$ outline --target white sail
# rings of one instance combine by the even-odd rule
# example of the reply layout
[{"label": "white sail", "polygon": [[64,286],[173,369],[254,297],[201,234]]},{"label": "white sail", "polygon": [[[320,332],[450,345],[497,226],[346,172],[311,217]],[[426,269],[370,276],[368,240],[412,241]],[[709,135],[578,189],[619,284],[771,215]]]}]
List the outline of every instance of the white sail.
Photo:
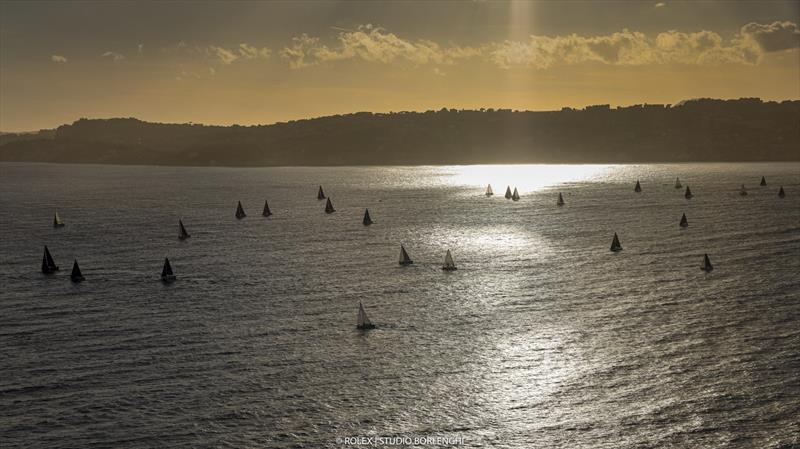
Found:
[{"label": "white sail", "polygon": [[62,227],[65,225],[64,224],[59,215],[58,212],[55,212],[54,217],[53,226],[56,227]]},{"label": "white sail", "polygon": [[448,271],[457,269],[456,267],[450,250],[448,249],[446,253],[444,261],[443,270],[448,270]]}]

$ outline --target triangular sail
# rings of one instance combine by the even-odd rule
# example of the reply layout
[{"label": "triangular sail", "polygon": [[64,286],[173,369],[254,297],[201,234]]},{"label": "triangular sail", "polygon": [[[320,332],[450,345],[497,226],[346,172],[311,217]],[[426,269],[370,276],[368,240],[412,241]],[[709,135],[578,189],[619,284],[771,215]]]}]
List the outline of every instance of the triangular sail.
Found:
[{"label": "triangular sail", "polygon": [[237,219],[241,219],[247,216],[244,210],[240,201],[239,201],[237,205],[236,216]]},{"label": "triangular sail", "polygon": [[493,195],[493,191],[491,185],[489,184],[488,183],[485,194],[487,196],[491,196]]},{"label": "triangular sail", "polygon": [[65,225],[64,224],[59,215],[58,212],[55,212],[54,216],[53,225],[55,227],[62,227]]},{"label": "triangular sail", "polygon": [[511,199],[514,201],[518,201],[520,198],[517,188],[515,186]]},{"label": "triangular sail", "polygon": [[84,277],[82,275],[81,271],[77,262],[77,260],[74,260],[74,262],[71,274],[71,280],[74,282],[79,282],[84,280]]},{"label": "triangular sail", "polygon": [[505,198],[507,199],[511,199],[512,197],[512,193],[510,187],[511,186],[507,186],[507,189],[505,193]]},{"label": "triangular sail", "polygon": [[320,200],[326,199],[326,197],[320,184],[318,191],[317,199]]},{"label": "triangular sail", "polygon": [[760,186],[766,186],[767,184],[766,180],[764,176],[762,176],[760,184]]},{"label": "triangular sail", "polygon": [[709,272],[713,270],[713,267],[707,254],[704,255],[704,260],[702,268],[704,271]]},{"label": "triangular sail", "polygon": [[688,227],[688,221],[686,216],[684,212],[681,218],[679,226],[682,227]]},{"label": "triangular sail", "polygon": [[611,251],[618,251],[622,250],[622,247],[618,238],[617,234],[615,233],[613,237],[612,243],[610,247]]},{"label": "triangular sail", "polygon": [[693,195],[688,185],[687,185],[685,193],[685,198],[688,199],[692,198],[693,196]]},{"label": "triangular sail", "polygon": [[375,327],[373,323],[369,319],[364,308],[362,303],[359,301],[359,307],[357,323],[357,329],[374,329]]},{"label": "triangular sail", "polygon": [[401,244],[399,263],[401,265],[408,265],[413,263],[413,262],[410,258],[403,245]]},{"label": "triangular sail", "polygon": [[53,258],[46,245],[44,248],[43,271],[45,264],[48,272],[58,271],[59,267],[55,263]]},{"label": "triangular sail", "polygon": [[363,225],[367,226],[372,224],[373,222],[371,219],[368,209],[365,209],[365,213],[363,219]]},{"label": "triangular sail", "polygon": [[641,186],[639,180],[637,180],[634,190],[637,193],[642,191]]},{"label": "triangular sail", "polygon": [[443,268],[445,270],[455,270],[456,268],[452,255],[450,250],[448,249],[445,256]]},{"label": "triangular sail", "polygon": [[780,198],[784,198],[785,196],[785,192],[783,187],[781,186],[779,190],[778,195]]},{"label": "triangular sail", "polygon": [[330,198],[327,198],[326,206],[325,208],[325,212],[329,214],[335,212],[335,210],[332,205]]},{"label": "triangular sail", "polygon": [[682,188],[682,185],[678,177],[676,177],[675,188],[675,189],[679,189]]},{"label": "triangular sail", "polygon": [[267,217],[271,215],[272,215],[271,211],[269,207],[268,202],[269,201],[265,200],[264,208],[262,214],[262,216]]},{"label": "triangular sail", "polygon": [[174,276],[171,266],[170,262],[169,262],[168,258],[165,258],[164,267],[163,265],[161,277],[165,279]]},{"label": "triangular sail", "polygon": [[559,192],[558,196],[557,205],[558,206],[563,206],[565,203],[563,198],[562,193]]},{"label": "triangular sail", "polygon": [[183,240],[189,238],[190,236],[186,230],[185,226],[183,224],[181,219],[179,219],[179,239]]}]

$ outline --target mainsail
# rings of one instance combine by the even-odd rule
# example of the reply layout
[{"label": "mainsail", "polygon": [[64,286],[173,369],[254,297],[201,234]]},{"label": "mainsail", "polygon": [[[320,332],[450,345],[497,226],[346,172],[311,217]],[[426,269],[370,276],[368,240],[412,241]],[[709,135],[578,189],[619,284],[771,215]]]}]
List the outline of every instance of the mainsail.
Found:
[{"label": "mainsail", "polygon": [[493,191],[491,185],[489,184],[486,189],[485,196],[491,196],[493,195]]},{"label": "mainsail", "polygon": [[705,254],[703,264],[701,268],[704,271],[709,272],[713,270],[713,267],[707,254]]},{"label": "mainsail", "polygon": [[74,262],[72,270],[70,277],[72,282],[80,282],[84,280],[85,279],[82,275],[81,271],[78,265],[77,260],[74,260]]},{"label": "mainsail", "polygon": [[740,194],[742,196],[746,196],[748,194],[746,190],[744,185],[743,184],[741,185]]},{"label": "mainsail", "polygon": [[680,221],[679,226],[684,228],[687,227],[688,227],[688,221],[686,216],[684,212]]},{"label": "mainsail", "polygon": [[642,191],[641,186],[639,180],[637,180],[634,190],[634,191],[638,193]]},{"label": "mainsail", "polygon": [[65,225],[61,219],[57,211],[56,213],[55,211],[53,223],[53,227],[62,227]]},{"label": "mainsail", "polygon": [[678,177],[676,177],[675,188],[675,189],[679,189],[682,188],[682,185]]},{"label": "mainsail", "polygon": [[318,191],[317,199],[320,200],[326,199],[326,197],[320,184]]},{"label": "mainsail", "polygon": [[693,196],[693,195],[688,185],[687,185],[685,193],[685,198],[688,199],[692,198]]},{"label": "mainsail", "polygon": [[452,256],[450,250],[448,249],[445,256],[444,263],[442,269],[448,271],[452,271],[457,269]]},{"label": "mainsail", "polygon": [[778,195],[780,198],[784,198],[785,196],[785,192],[782,186],[781,186],[779,190]]},{"label": "mainsail", "polygon": [[760,186],[766,186],[767,184],[766,180],[764,176],[763,175],[760,182]]},{"label": "mainsail", "polygon": [[241,202],[239,201],[237,205],[236,216],[237,219],[241,219],[247,216],[245,212],[243,209]]},{"label": "mainsail", "polygon": [[413,264],[413,262],[410,258],[403,245],[401,244],[399,263],[401,265],[408,265]]},{"label": "mainsail", "polygon": [[365,213],[363,219],[363,225],[368,226],[372,224],[373,222],[371,219],[368,209],[365,209]]},{"label": "mainsail", "polygon": [[614,233],[614,234],[610,250],[615,252],[623,250],[622,249],[622,247],[616,233]]},{"label": "mainsail", "polygon": [[165,261],[162,270],[161,277],[162,281],[170,281],[175,280],[176,277],[173,273],[170,262],[169,262],[168,258],[165,258]]},{"label": "mainsail", "polygon": [[325,209],[325,213],[329,214],[335,212],[335,210],[332,205],[330,198],[327,198],[326,206]]},{"label": "mainsail", "polygon": [[55,263],[46,245],[45,244],[44,250],[41,269],[43,273],[48,274],[54,273],[54,272],[59,270],[59,267]]},{"label": "mainsail", "polygon": [[507,189],[505,193],[505,198],[507,199],[511,199],[512,197],[512,193],[510,187],[511,186],[507,186]]},{"label": "mainsail", "polygon": [[179,219],[179,238],[180,240],[184,240],[190,237],[183,224],[181,219]]},{"label": "mainsail", "polygon": [[262,216],[267,217],[271,215],[273,215],[272,214],[269,207],[268,202],[269,201],[265,200],[264,208],[262,214]]},{"label": "mainsail", "polygon": [[559,206],[563,206],[565,203],[563,198],[562,193],[559,192],[557,201],[556,205]]},{"label": "mainsail", "polygon": [[358,318],[357,323],[357,329],[364,330],[374,329],[375,325],[370,321],[365,311],[361,302],[359,302]]},{"label": "mainsail", "polygon": [[520,198],[517,188],[515,186],[511,199],[514,201],[518,201]]}]

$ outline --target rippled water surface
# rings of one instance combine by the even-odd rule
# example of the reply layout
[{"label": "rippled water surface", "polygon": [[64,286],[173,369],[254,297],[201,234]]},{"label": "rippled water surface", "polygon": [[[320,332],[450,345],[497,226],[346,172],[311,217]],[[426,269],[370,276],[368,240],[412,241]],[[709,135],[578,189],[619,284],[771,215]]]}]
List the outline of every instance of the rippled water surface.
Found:
[{"label": "rippled water surface", "polygon": [[[306,168],[167,168],[0,163],[0,447],[343,447],[335,439],[356,436],[463,436],[463,447],[534,448],[744,447],[787,448],[800,446],[800,164]],[[62,269],[52,277],[38,271],[45,243]],[[365,334],[354,328],[359,300],[378,328]],[[179,280],[168,286],[158,281],[164,257],[168,255]],[[315,195],[321,183],[338,211],[327,216]],[[76,286],[68,280],[73,258],[77,257],[87,281]],[[446,249],[452,249],[458,270],[444,273],[440,268]],[[397,262],[400,242],[405,245],[415,264],[401,268]],[[695,192],[689,201],[673,185],[676,175]],[[519,202],[503,199],[506,184],[520,188]],[[182,218],[192,238],[177,240],[177,219]],[[616,231],[625,250],[613,254],[608,247]],[[716,268],[708,275],[699,269],[705,252]],[[236,201],[241,200],[249,217],[235,220]],[[360,223],[366,206],[376,223],[369,228]],[[57,210],[67,225],[55,230],[50,221]],[[259,216],[266,198],[275,215]],[[690,225],[681,230],[677,223],[685,211]],[[557,193],[562,192],[567,205],[555,207]],[[482,195],[489,182],[497,195]],[[638,178],[644,192],[632,192]],[[738,195],[743,182],[750,195]],[[782,184],[787,198],[776,196]]]}]

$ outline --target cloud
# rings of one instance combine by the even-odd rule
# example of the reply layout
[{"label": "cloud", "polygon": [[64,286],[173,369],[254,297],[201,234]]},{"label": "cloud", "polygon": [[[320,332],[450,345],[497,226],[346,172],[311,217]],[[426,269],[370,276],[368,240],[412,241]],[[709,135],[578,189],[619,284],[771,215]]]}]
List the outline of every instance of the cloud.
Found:
[{"label": "cloud", "polygon": [[654,5],[654,8],[662,8],[666,6],[666,3],[662,2],[659,2]]},{"label": "cloud", "polygon": [[800,48],[800,29],[797,24],[787,21],[779,22],[777,21],[770,24],[766,24],[748,23],[741,28],[740,33],[744,39],[753,41],[765,52],[772,52]]},{"label": "cloud", "polygon": [[65,63],[68,61],[66,57],[61,55],[51,55],[51,61],[57,63]]},{"label": "cloud", "polygon": [[452,64],[457,60],[477,56],[481,51],[468,47],[442,47],[437,43],[423,39],[412,41],[402,38],[379,27],[369,24],[360,26],[355,30],[344,30],[338,34],[338,45],[331,47],[321,44],[319,38],[311,37],[306,34],[293,38],[292,45],[282,49],[279,54],[289,62],[291,68],[300,68],[315,65],[322,62],[355,59],[371,62],[382,63],[407,62],[417,65],[430,64]]},{"label": "cloud", "polygon": [[240,60],[268,59],[271,55],[271,50],[265,47],[261,48],[255,47],[245,43],[242,43],[232,49],[228,49],[221,47],[212,45],[207,48],[207,53],[214,57],[223,64],[227,65]]},{"label": "cloud", "polygon": [[110,58],[114,61],[120,61],[125,59],[125,56],[119,53],[111,51],[106,51],[100,56]]}]

